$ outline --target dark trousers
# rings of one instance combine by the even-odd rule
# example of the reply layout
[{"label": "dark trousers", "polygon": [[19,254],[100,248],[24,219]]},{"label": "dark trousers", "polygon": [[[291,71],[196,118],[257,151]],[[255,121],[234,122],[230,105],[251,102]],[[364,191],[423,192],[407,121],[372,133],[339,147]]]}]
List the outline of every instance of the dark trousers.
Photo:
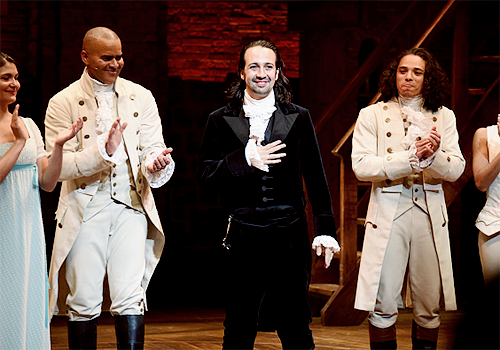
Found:
[{"label": "dark trousers", "polygon": [[[276,331],[284,349],[314,349],[314,342],[309,326],[311,315],[307,300],[307,295],[310,276],[310,266],[307,262],[310,256],[308,239],[304,240],[303,224],[298,224],[288,227],[259,228],[258,233],[239,227],[237,223],[230,231],[233,235],[230,240],[231,248],[225,252],[225,305],[226,313],[223,349],[253,349],[257,331]],[[307,244],[306,251],[303,244]]]}]

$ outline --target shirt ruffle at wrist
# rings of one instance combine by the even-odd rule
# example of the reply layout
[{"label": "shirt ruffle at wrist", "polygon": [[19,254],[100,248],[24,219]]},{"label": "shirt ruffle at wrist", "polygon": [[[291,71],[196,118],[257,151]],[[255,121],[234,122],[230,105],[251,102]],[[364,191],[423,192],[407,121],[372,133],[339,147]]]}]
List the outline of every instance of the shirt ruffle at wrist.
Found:
[{"label": "shirt ruffle at wrist", "polygon": [[99,152],[103,158],[107,161],[117,165],[121,165],[126,161],[128,157],[124,148],[124,144],[123,139],[120,143],[118,147],[111,157],[106,150],[106,145],[108,137],[108,134],[102,134],[97,136],[97,143]]},{"label": "shirt ruffle at wrist", "polygon": [[266,172],[269,172],[269,168],[267,164],[264,164],[258,152],[257,147],[256,140],[252,138],[253,139],[249,139],[245,148],[245,156],[248,164]]}]

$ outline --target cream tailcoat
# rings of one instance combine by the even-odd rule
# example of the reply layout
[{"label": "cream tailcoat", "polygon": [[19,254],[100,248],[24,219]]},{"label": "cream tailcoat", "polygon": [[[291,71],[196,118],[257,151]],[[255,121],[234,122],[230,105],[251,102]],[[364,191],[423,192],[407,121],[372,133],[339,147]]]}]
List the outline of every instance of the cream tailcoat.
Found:
[{"label": "cream tailcoat", "polygon": [[[408,154],[400,144],[405,134],[403,122],[398,101],[394,99],[386,103],[381,102],[362,109],[357,120],[353,136],[352,165],[354,172],[359,180],[372,182],[371,195],[365,221],[365,234],[355,302],[355,309],[374,311],[382,265],[392,225],[403,186],[403,179],[413,173]],[[455,114],[444,106],[436,112],[424,111],[424,115],[432,121],[441,137],[440,149],[430,167],[423,171],[424,190],[440,267],[444,306],[446,310],[456,310],[456,302],[449,239],[447,210],[441,181],[456,181],[465,169],[465,160],[459,148]],[[407,293],[405,302],[409,301]]]},{"label": "cream tailcoat", "polygon": [[[69,127],[81,116],[84,121],[83,129],[64,145],[63,163],[60,178],[62,184],[56,216],[57,224],[49,273],[50,290],[49,295],[49,307],[52,315],[64,311],[67,288],[63,269],[65,260],[80,230],[85,209],[97,190],[101,179],[101,172],[113,165],[102,158],[98,150],[95,117],[97,105],[91,81],[88,75],[85,71],[81,78],[54,96],[49,102],[45,119],[47,149],[50,154],[58,132]],[[127,122],[129,126],[124,130],[123,138],[133,174],[134,186],[141,199],[143,207],[148,217],[148,235],[146,245],[146,265],[142,285],[145,291],[160,258],[165,241],[161,224],[149,183],[143,175],[145,157],[155,152],[166,148],[163,139],[161,123],[155,100],[150,91],[139,85],[119,77],[115,84],[117,113],[121,118],[122,123]]]}]

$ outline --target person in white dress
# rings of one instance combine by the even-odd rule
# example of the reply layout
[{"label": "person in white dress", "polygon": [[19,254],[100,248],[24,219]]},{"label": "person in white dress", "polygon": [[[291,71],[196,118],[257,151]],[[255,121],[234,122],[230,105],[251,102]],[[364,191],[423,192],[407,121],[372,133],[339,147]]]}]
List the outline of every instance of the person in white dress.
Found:
[{"label": "person in white dress", "polygon": [[483,192],[487,191],[487,200],[476,221],[476,226],[479,230],[478,243],[481,263],[484,280],[487,285],[498,280],[500,273],[500,165],[500,114],[498,114],[497,120],[497,124],[486,127],[479,128],[475,133],[473,141],[473,164],[472,164],[474,179],[477,188]]},{"label": "person in white dress", "polygon": [[68,128],[60,132],[55,140],[54,151],[49,160],[45,155],[44,145],[40,131],[32,119],[19,117],[19,104],[10,113],[9,106],[16,102],[17,94],[20,87],[18,70],[15,61],[7,54],[0,52],[0,211],[0,279],[2,283],[0,290],[0,349],[34,349],[50,349],[50,334],[48,310],[48,286],[46,254],[39,189],[51,191],[55,188],[62,164],[62,148],[65,142],[73,137],[84,124],[80,118]]}]

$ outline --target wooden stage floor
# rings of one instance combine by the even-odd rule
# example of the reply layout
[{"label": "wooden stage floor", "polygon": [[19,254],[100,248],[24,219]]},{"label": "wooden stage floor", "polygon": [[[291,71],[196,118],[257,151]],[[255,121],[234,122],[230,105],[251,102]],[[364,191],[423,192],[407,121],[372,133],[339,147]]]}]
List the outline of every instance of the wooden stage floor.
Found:
[{"label": "wooden stage floor", "polygon": [[[224,311],[220,309],[166,309],[164,310],[150,310],[146,315],[146,330],[145,349],[149,350],[158,349],[171,349],[178,350],[201,349],[205,350],[220,349],[222,340]],[[368,323],[367,319],[361,324],[357,326],[322,326],[320,317],[315,317],[311,326],[316,344],[316,349],[369,349]],[[438,349],[452,349],[454,343],[458,325],[464,314],[459,311],[452,312],[442,312],[442,321],[438,341]],[[99,318],[98,335],[98,349],[116,349],[116,344],[113,319],[106,313]],[[398,349],[411,349],[411,331],[412,315],[410,310],[401,310],[397,323]],[[66,317],[57,316],[53,319],[51,328],[52,344],[52,349],[67,349],[67,338]],[[255,349],[281,349],[280,341],[275,333],[259,333],[256,340]]]}]

